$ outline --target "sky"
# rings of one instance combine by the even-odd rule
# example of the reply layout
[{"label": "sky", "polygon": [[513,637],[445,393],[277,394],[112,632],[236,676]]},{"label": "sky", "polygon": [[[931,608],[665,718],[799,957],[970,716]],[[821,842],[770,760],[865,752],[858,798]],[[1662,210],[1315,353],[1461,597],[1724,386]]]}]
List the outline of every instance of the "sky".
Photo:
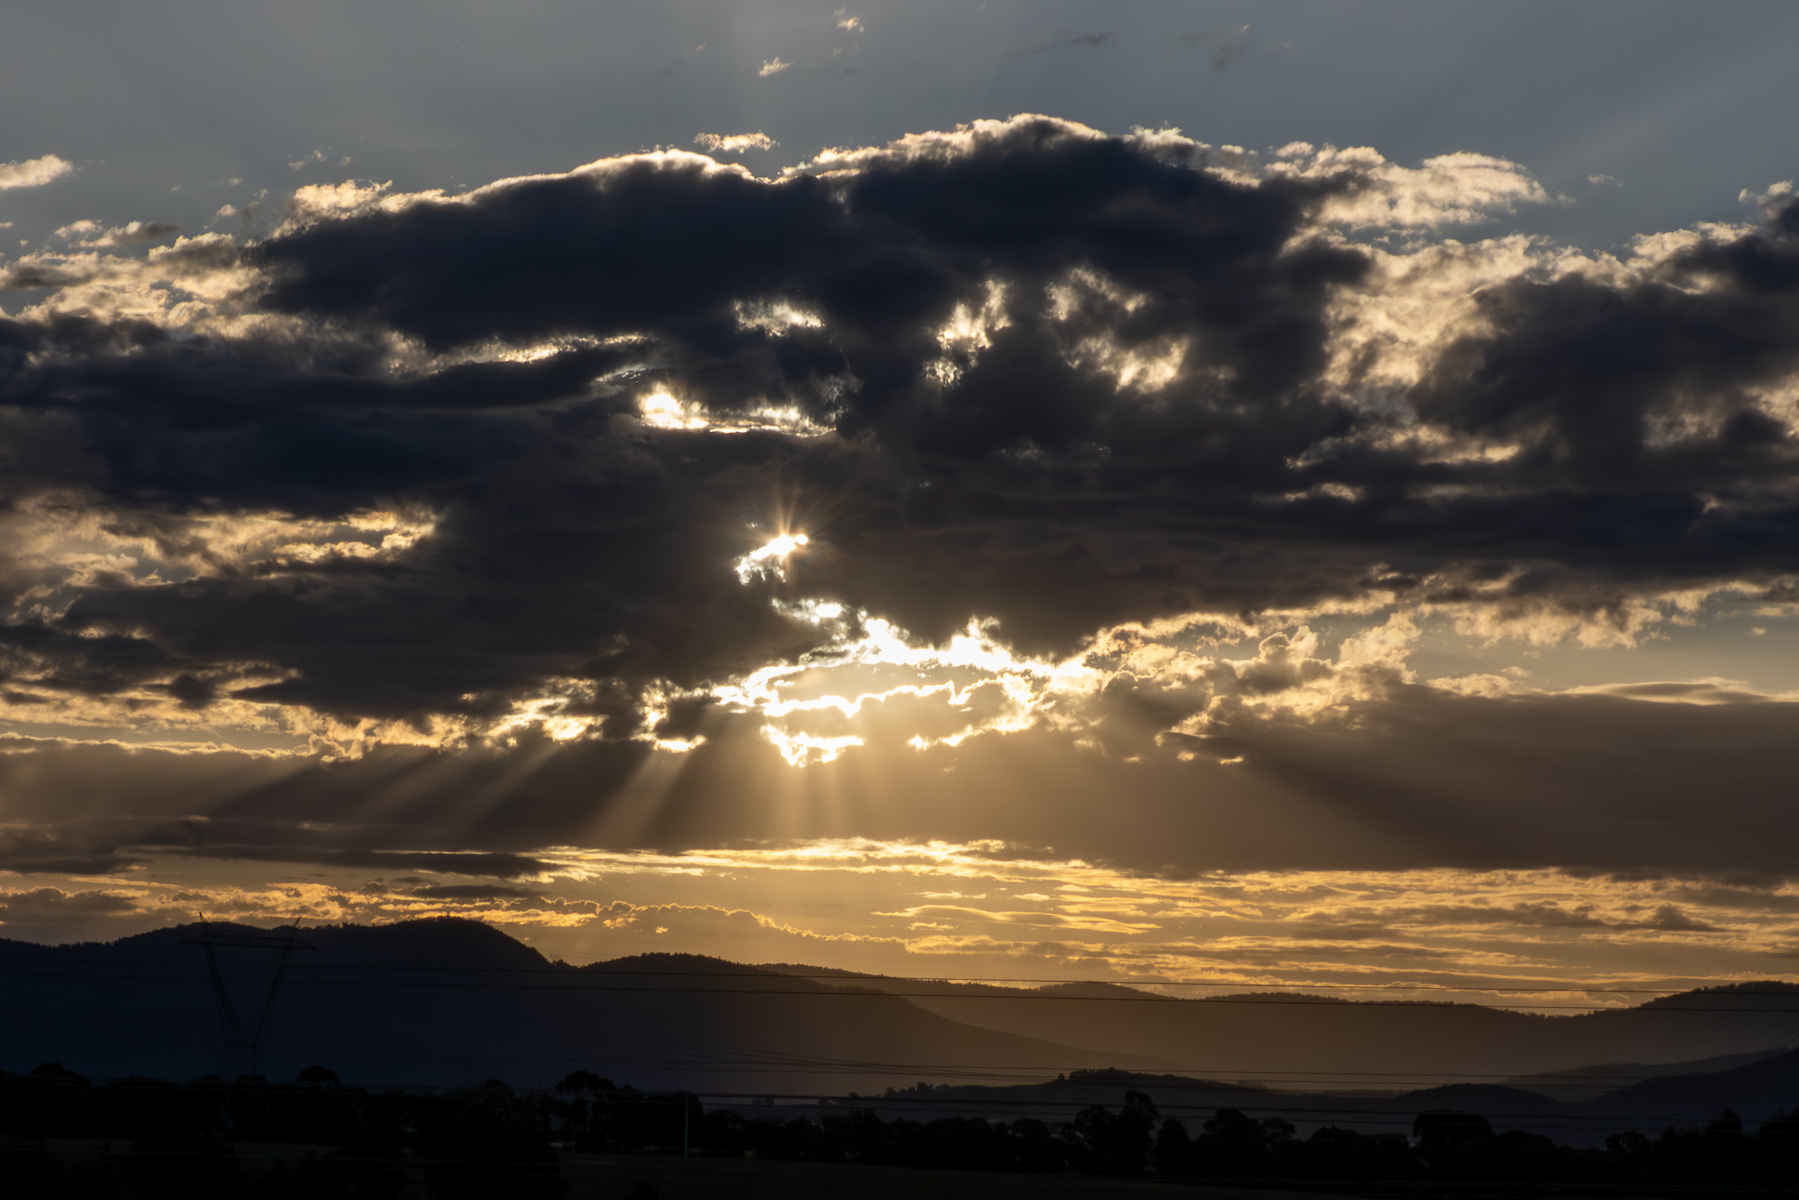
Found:
[{"label": "sky", "polygon": [[0,839],[0,936],[55,942],[110,938],[199,916],[268,923],[475,915],[572,962],[661,949],[936,977],[1165,980],[1190,988],[1397,988],[1548,1005],[1799,972],[1793,747],[1799,732],[1799,156],[1793,5],[1341,3],[1026,4],[402,3],[18,3],[0,42]]}]

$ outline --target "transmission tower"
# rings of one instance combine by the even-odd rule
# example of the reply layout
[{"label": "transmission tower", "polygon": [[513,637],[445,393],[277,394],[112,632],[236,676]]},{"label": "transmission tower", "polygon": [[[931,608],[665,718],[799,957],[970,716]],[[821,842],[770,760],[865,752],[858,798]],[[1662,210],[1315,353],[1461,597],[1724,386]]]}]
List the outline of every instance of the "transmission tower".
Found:
[{"label": "transmission tower", "polygon": [[[223,1077],[228,1081],[261,1077],[260,1042],[292,952],[316,948],[298,940],[298,921],[279,933],[244,933],[215,931],[202,916],[200,933],[183,941],[183,945],[199,945],[204,948],[224,1038]],[[274,963],[268,986],[259,1003],[241,1013],[228,987],[218,952],[222,948],[274,952]]]}]

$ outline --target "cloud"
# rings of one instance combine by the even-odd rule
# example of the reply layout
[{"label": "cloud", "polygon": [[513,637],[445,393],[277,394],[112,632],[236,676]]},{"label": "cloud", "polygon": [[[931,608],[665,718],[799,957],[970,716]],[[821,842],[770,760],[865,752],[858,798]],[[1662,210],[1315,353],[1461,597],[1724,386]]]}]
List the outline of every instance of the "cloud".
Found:
[{"label": "cloud", "polygon": [[413,887],[408,894],[427,900],[488,901],[543,900],[543,894],[533,889],[477,884],[435,884]]},{"label": "cloud", "polygon": [[[1040,836],[1136,862],[1305,862],[1351,850],[1403,861],[1767,864],[1779,771],[1791,701],[1705,680],[1526,695],[1495,672],[1422,682],[1408,658],[1428,629],[1472,639],[1629,645],[1720,602],[1791,603],[1799,522],[1799,204],[1777,187],[1755,199],[1763,223],[1649,238],[1621,256],[1586,255],[1517,236],[1458,242],[1437,231],[1543,198],[1516,163],[1469,153],[1398,165],[1371,150],[1293,145],[1263,156],[1154,129],[1115,137],[1073,123],[1028,115],[831,152],[770,178],[684,150],[633,155],[450,195],[355,181],[297,189],[279,232],[251,243],[212,233],[153,248],[96,224],[2,268],[33,306],[0,322],[1,662],[8,719],[49,738],[186,740],[189,752],[21,746],[18,754],[129,809],[154,777],[205,776],[212,800],[62,839],[52,817],[26,821],[15,862],[106,865],[158,845],[194,858],[488,852],[527,859],[491,873],[517,878],[667,767],[667,806],[627,837],[757,837],[757,820],[703,791],[790,758],[837,780],[865,753],[928,798],[956,762],[955,807],[914,799],[903,818],[1032,837],[1024,811],[973,798],[1021,786],[952,752],[1003,736],[1057,764]],[[1143,827],[1094,828],[1082,797],[1130,790],[1143,779]],[[1684,797],[1717,791],[1742,824],[1671,838]],[[1318,833],[1293,847],[1227,805],[1308,813]],[[405,780],[404,820],[352,821],[333,794],[378,807]],[[1199,839],[1179,806],[1210,788],[1219,825]],[[174,837],[197,808],[212,820],[199,842]],[[1617,822],[1570,827],[1550,802]],[[1751,751],[1720,760],[1696,730]],[[208,759],[220,738],[261,752]],[[1168,848],[1168,821],[1204,846]]]},{"label": "cloud", "polygon": [[770,150],[779,143],[761,131],[750,133],[723,135],[712,133],[701,133],[695,136],[695,143],[712,152],[734,154],[750,150]]},{"label": "cloud", "polygon": [[927,904],[891,912],[873,914],[877,916],[899,917],[915,922],[922,918],[955,917],[984,923],[1078,930],[1094,933],[1142,933],[1154,928],[1154,924],[1128,923],[1090,914],[1041,911],[1005,911],[951,905]]},{"label": "cloud", "polygon": [[135,243],[159,241],[179,232],[179,226],[162,222],[133,221],[119,227],[103,228],[98,221],[87,220],[60,227],[52,236],[72,241],[82,249],[98,249],[119,247]]},{"label": "cloud", "polygon": [[3,923],[49,919],[76,920],[98,916],[109,916],[132,911],[133,905],[128,897],[100,891],[67,893],[52,886],[22,891],[0,892],[0,913],[4,913]]},{"label": "cloud", "polygon": [[[539,874],[550,866],[542,860],[514,854],[476,852],[443,852],[392,850],[316,850],[293,844],[292,830],[282,830],[281,844],[269,846],[239,845],[215,845],[180,849],[174,852],[184,857],[239,861],[287,863],[385,870],[426,870],[446,874],[514,878]],[[457,898],[454,891],[435,897],[425,892],[426,898]],[[477,891],[495,892],[491,887]]]},{"label": "cloud", "polygon": [[105,875],[124,868],[136,861],[129,853],[121,853],[104,836],[96,837],[59,823],[24,827],[17,824],[0,834],[0,869],[17,874],[90,876]]},{"label": "cloud", "polygon": [[793,64],[776,57],[764,62],[758,70],[759,77],[766,77],[780,73],[790,68]]},{"label": "cloud", "polygon": [[[310,166],[322,164],[328,161],[328,155],[322,150],[316,148],[309,153],[296,160],[288,162],[288,167],[292,170],[298,171]],[[346,166],[350,164],[352,160],[349,156],[344,156],[337,160],[337,165]]]},{"label": "cloud", "polygon": [[1695,919],[1673,904],[1659,904],[1649,916],[1601,916],[1590,907],[1571,909],[1552,903],[1534,902],[1509,906],[1465,905],[1438,905],[1383,914],[1388,921],[1434,927],[1461,925],[1500,925],[1565,930],[1603,929],[1625,931],[1685,932],[1724,932],[1724,927]]},{"label": "cloud", "polygon": [[1517,163],[1485,155],[1463,152],[1432,157],[1413,169],[1391,163],[1370,147],[1337,148],[1297,142],[1279,149],[1266,169],[1303,178],[1352,178],[1355,182],[1327,199],[1320,213],[1324,220],[1355,227],[1402,226],[1408,227],[1479,223],[1522,204],[1544,203],[1549,196]]},{"label": "cloud", "polygon": [[54,154],[47,154],[34,159],[5,163],[0,163],[0,190],[37,187],[45,185],[71,172],[74,168],[70,163]]},{"label": "cloud", "polygon": [[[701,711],[704,744],[677,756],[631,741],[523,739],[518,747],[455,750],[379,745],[352,759],[74,743],[25,745],[0,758],[0,793],[8,797],[0,867],[44,875],[103,875],[154,860],[179,873],[215,874],[230,862],[383,872],[428,871],[528,885],[582,858],[558,847],[671,850],[860,835],[922,843],[994,841],[988,862],[1040,853],[1179,878],[1206,871],[1399,869],[1516,870],[1552,864],[1603,872],[1649,870],[1661,876],[1753,871],[1779,876],[1792,870],[1780,832],[1791,820],[1784,787],[1799,704],[1767,702],[1686,707],[1599,695],[1460,697],[1410,685],[1336,715],[1223,709],[1202,735],[1166,734],[1171,717],[1149,697],[1109,696],[1073,731],[1050,719],[995,741],[914,750],[873,726],[870,746],[806,767],[803,795],[845,796],[841,804],[808,804],[757,718]],[[1706,820],[1693,820],[1693,796],[1705,796]],[[1694,903],[1672,892],[1663,900],[1690,912]]]}]

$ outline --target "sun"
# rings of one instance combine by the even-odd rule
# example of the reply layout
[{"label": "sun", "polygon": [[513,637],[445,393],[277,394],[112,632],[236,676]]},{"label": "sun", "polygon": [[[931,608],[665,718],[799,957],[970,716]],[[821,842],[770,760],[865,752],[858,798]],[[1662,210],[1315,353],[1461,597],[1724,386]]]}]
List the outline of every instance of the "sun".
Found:
[{"label": "sun", "polygon": [[735,569],[740,581],[746,584],[753,579],[771,577],[785,579],[784,561],[796,551],[808,545],[809,537],[803,533],[784,533],[772,539],[759,548],[738,559],[735,564]]}]

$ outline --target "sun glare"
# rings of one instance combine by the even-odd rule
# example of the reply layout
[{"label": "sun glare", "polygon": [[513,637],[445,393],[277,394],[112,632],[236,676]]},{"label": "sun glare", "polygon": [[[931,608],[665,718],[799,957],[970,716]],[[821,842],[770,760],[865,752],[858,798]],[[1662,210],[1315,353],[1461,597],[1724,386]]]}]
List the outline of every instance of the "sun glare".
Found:
[{"label": "sun glare", "polygon": [[702,430],[709,427],[710,421],[693,406],[682,401],[665,390],[661,390],[641,397],[638,404],[641,420],[646,424],[659,429],[678,430]]},{"label": "sun glare", "polygon": [[809,540],[805,533],[779,535],[756,550],[738,559],[735,564],[735,570],[741,582],[748,584],[752,579],[772,577],[779,579],[785,579],[784,565],[787,557],[808,544]]}]

